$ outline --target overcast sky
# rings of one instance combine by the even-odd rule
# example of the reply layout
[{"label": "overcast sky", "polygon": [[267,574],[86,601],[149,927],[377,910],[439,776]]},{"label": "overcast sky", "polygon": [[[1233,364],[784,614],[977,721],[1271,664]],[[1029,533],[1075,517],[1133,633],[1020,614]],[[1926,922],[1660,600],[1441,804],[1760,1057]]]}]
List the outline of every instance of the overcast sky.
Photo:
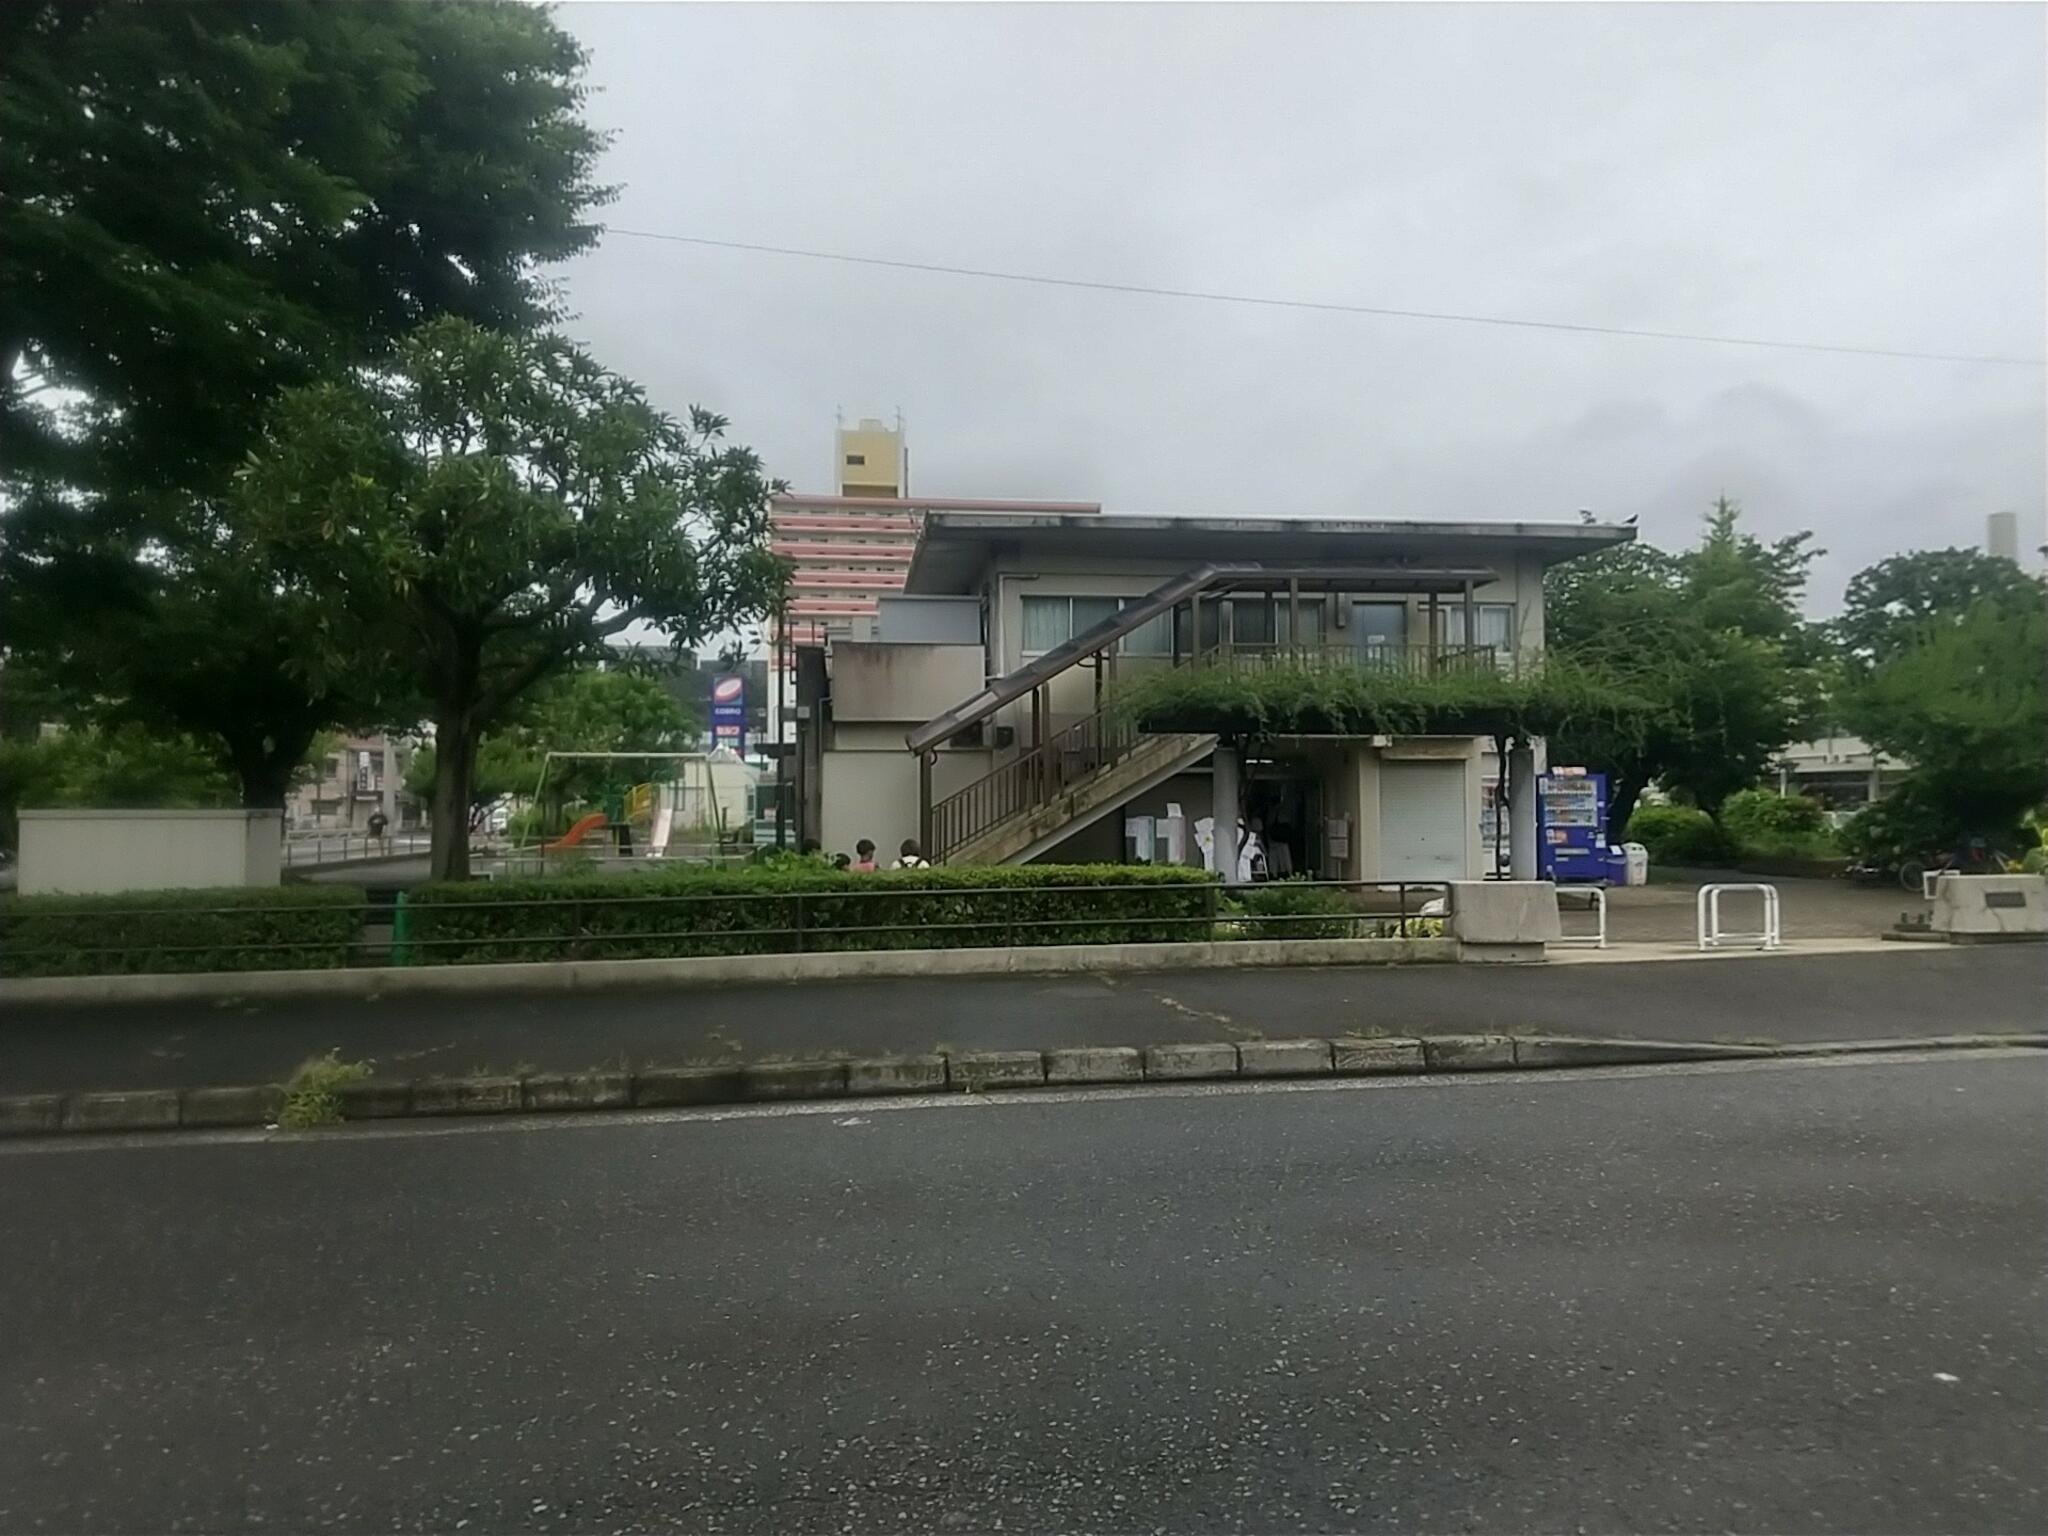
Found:
[{"label": "overcast sky", "polygon": [[[624,189],[604,218],[617,227],[1104,281],[1358,304],[1915,350],[2040,358],[2048,347],[2048,131],[2042,6],[723,6],[579,0],[558,14],[591,50],[592,119],[617,135],[605,172]],[[1855,569],[1898,549],[1981,542],[1988,511],[2018,509],[2026,547],[2042,542],[2048,393],[2041,369],[1849,357],[1262,308],[1024,285],[656,243],[615,234],[564,270],[573,333],[674,412],[704,403],[800,490],[830,488],[833,413],[906,418],[914,494],[1091,500],[1124,511],[1520,519],[1639,515],[1647,539],[1677,547],[1724,490],[1764,536],[1811,527],[1825,548],[1810,606],[1829,612]]]}]

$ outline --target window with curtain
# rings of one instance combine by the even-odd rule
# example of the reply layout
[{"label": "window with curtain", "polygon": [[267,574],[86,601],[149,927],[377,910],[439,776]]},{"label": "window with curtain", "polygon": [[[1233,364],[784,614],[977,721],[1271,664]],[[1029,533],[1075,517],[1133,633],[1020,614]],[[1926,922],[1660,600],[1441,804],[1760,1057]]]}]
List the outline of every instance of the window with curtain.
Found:
[{"label": "window with curtain", "polygon": [[1439,609],[1443,643],[1450,646],[1460,646],[1470,643],[1492,647],[1500,651],[1512,650],[1514,645],[1516,608],[1514,604],[1482,603],[1475,605],[1477,635],[1474,641],[1468,642],[1465,635],[1465,611],[1463,603],[1451,603]]},{"label": "window with curtain", "polygon": [[[1120,647],[1121,654],[1150,657],[1165,657],[1171,655],[1173,630],[1173,613],[1169,610],[1144,623],[1123,638]],[[1125,607],[1131,606],[1137,600],[1125,600]]]},{"label": "window with curtain", "polygon": [[1044,654],[1116,614],[1125,600],[1114,597],[1082,597],[1026,595],[1022,598],[1022,653],[1027,656]]}]

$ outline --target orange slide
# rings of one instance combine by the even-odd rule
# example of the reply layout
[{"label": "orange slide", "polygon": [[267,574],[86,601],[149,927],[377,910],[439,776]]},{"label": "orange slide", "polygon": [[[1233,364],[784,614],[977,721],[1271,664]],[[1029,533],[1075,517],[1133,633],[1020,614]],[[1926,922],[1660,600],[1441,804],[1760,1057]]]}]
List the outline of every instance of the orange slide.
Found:
[{"label": "orange slide", "polygon": [[603,811],[588,814],[577,821],[559,838],[544,845],[543,852],[548,853],[561,851],[578,845],[585,836],[608,825],[608,816]]}]

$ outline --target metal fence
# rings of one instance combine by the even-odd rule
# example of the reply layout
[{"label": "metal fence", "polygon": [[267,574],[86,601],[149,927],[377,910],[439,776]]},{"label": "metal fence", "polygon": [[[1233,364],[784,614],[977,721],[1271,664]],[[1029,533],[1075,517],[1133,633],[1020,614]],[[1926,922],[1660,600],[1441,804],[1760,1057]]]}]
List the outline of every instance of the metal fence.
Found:
[{"label": "metal fence", "polygon": [[292,832],[283,841],[282,860],[285,867],[302,867],[424,855],[430,851],[431,834],[425,829],[385,833],[381,836],[350,830]]},{"label": "metal fence", "polygon": [[[842,889],[711,893],[647,893],[398,904],[393,946],[396,963],[483,962],[515,952],[518,959],[603,959],[670,945],[680,955],[814,952],[1260,939],[1409,938],[1441,936],[1451,900],[1447,885],[1414,882],[1286,881],[1230,888],[1214,881],[1096,885],[902,886],[852,884]],[[462,913],[497,918],[508,931],[479,932]],[[452,917],[468,932],[435,933],[436,920]]]}]

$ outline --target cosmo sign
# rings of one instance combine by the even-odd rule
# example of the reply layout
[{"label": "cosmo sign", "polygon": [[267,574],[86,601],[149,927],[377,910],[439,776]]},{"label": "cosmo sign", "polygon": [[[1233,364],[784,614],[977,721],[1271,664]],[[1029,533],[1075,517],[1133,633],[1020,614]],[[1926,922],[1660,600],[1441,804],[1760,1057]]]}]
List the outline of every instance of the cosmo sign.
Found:
[{"label": "cosmo sign", "polygon": [[736,753],[744,753],[746,723],[746,683],[743,675],[729,674],[714,678],[711,688],[711,727],[714,747],[728,747]]}]

